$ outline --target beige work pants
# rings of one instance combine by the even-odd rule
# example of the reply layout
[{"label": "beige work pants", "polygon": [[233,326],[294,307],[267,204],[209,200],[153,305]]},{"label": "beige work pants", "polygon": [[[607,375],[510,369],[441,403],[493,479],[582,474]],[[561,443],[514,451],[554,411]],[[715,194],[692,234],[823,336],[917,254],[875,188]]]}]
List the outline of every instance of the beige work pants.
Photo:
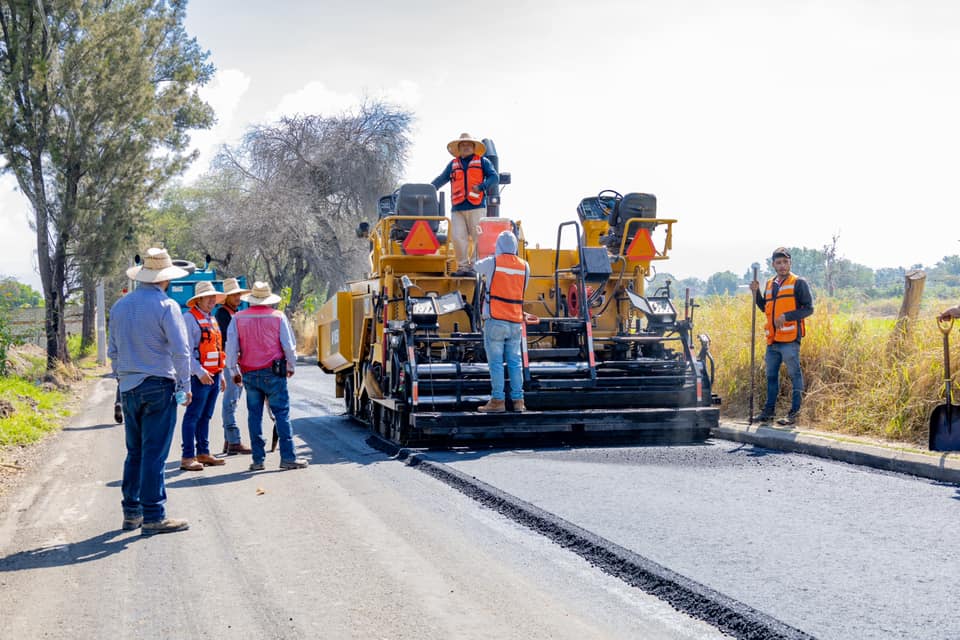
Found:
[{"label": "beige work pants", "polygon": [[452,212],[452,237],[458,269],[472,269],[476,261],[478,248],[478,228],[480,219],[486,216],[486,207]]}]

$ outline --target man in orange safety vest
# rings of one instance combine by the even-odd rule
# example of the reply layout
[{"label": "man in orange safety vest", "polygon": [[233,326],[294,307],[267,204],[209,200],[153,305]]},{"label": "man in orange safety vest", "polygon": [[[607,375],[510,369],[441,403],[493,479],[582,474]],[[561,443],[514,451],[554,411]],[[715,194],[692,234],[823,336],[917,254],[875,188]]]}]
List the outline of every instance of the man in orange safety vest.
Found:
[{"label": "man in orange safety vest", "polygon": [[518,240],[512,231],[504,230],[497,237],[495,255],[477,262],[477,271],[486,283],[486,293],[483,304],[483,335],[492,389],[490,401],[477,410],[486,413],[498,413],[506,411],[505,393],[504,362],[508,368],[510,383],[510,394],[514,411],[522,412],[526,410],[523,391],[522,348],[521,341],[523,337],[522,326],[524,321],[523,300],[530,273],[528,264],[518,256]]},{"label": "man in orange safety vest", "polygon": [[451,216],[452,220],[451,239],[453,243],[457,262],[457,269],[452,275],[460,277],[474,275],[474,265],[477,255],[478,229],[480,219],[486,215],[486,191],[499,184],[499,176],[491,161],[484,156],[486,148],[483,142],[464,132],[459,138],[448,143],[447,148],[453,159],[447,166],[442,174],[432,181],[433,186],[438,189],[448,182],[451,186]]}]

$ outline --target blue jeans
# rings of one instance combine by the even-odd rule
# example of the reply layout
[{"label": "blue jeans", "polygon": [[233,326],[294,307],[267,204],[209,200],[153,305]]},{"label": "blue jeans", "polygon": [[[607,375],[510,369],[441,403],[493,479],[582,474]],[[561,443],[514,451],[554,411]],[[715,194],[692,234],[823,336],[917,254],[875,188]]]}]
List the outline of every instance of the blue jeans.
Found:
[{"label": "blue jeans", "polygon": [[509,372],[511,399],[518,400],[523,399],[523,378],[521,346],[521,324],[489,318],[485,321],[483,330],[484,336],[484,346],[486,353],[492,388],[491,398],[497,400],[505,400],[504,383],[504,361]]},{"label": "blue jeans", "polygon": [[264,401],[266,400],[276,421],[281,459],[281,461],[294,461],[296,456],[292,439],[293,435],[289,417],[289,400],[286,377],[275,376],[269,368],[243,373],[243,383],[246,388],[246,403],[248,411],[248,425],[251,441],[253,463],[262,463],[266,457],[265,440],[262,434],[262,418]]},{"label": "blue jeans", "polygon": [[232,377],[225,372],[225,388],[222,401],[222,420],[224,431],[224,438],[227,443],[238,444],[241,442],[241,435],[236,423],[236,408],[242,391],[242,387],[234,383]]},{"label": "blue jeans", "polygon": [[191,376],[191,385],[192,399],[190,404],[186,407],[181,427],[182,435],[182,458],[192,458],[199,454],[209,454],[209,424],[214,412],[216,401],[219,394],[220,374],[213,375],[213,384],[205,385],[195,376]]},{"label": "blue jeans", "polygon": [[788,343],[775,343],[768,345],[765,357],[765,364],[767,380],[767,396],[763,412],[772,415],[775,410],[775,405],[779,390],[779,373],[781,362],[786,366],[787,373],[792,385],[792,397],[790,413],[795,413],[800,410],[804,385],[799,356],[800,343],[796,342]]},{"label": "blue jeans", "polygon": [[122,393],[122,397],[127,455],[124,465],[122,483],[122,509],[125,517],[143,516],[145,522],[162,521],[165,517],[165,505],[164,467],[170,448],[176,424],[176,405],[174,397],[174,380],[151,376],[133,389]]}]

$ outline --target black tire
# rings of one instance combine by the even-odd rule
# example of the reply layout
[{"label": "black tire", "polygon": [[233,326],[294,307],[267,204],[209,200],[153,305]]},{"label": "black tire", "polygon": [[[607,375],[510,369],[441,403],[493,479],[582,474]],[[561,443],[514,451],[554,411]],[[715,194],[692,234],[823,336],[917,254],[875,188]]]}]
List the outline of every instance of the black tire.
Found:
[{"label": "black tire", "polygon": [[196,270],[196,266],[193,262],[185,260],[179,259],[173,259],[172,262],[173,266],[186,270],[191,276]]}]

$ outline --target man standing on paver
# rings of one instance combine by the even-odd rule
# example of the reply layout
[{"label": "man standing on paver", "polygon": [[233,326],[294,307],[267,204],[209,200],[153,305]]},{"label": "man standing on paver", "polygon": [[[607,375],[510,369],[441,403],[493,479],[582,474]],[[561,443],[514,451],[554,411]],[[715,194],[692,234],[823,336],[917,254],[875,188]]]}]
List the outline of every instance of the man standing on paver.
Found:
[{"label": "man standing on paver", "polygon": [[142,536],[188,529],[188,521],[167,518],[165,511],[164,467],[176,425],[178,393],[184,405],[190,405],[190,355],[186,329],[178,304],[165,294],[169,282],[187,275],[186,271],[174,266],[165,249],[150,248],[143,263],[127,270],[127,276],[139,283],[136,289],[119,299],[110,311],[109,356],[114,375],[118,376],[121,393],[127,453],[123,471],[122,486],[123,530],[141,529]]}]

